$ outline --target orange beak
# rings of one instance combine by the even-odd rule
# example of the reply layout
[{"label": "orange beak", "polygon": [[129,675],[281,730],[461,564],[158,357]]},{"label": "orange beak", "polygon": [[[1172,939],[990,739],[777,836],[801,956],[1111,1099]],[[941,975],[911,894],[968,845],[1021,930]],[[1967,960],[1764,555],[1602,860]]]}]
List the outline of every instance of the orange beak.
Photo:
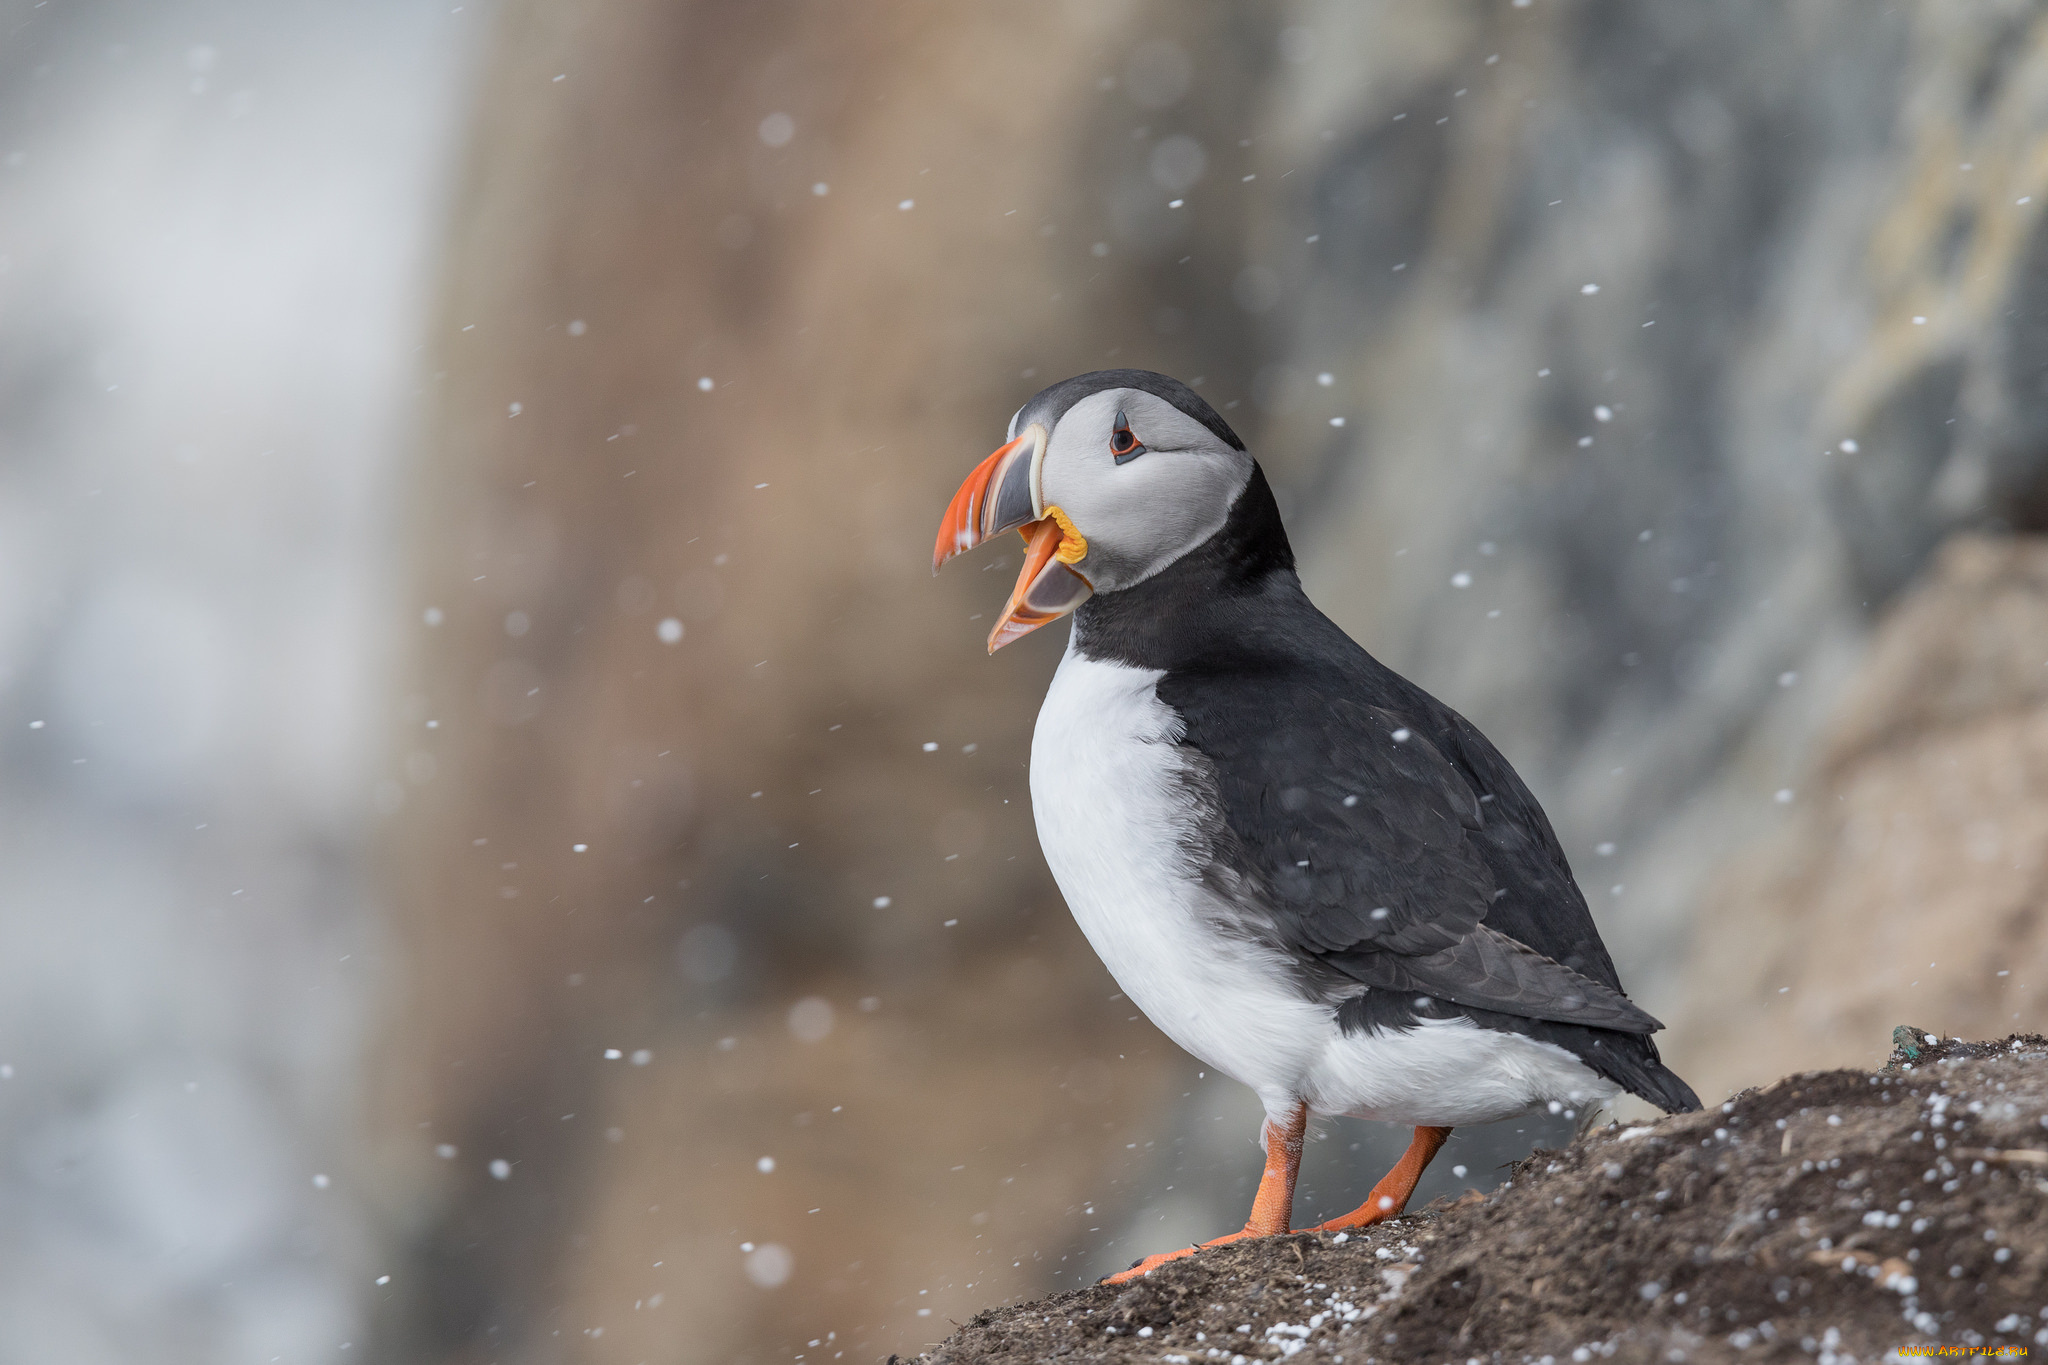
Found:
[{"label": "orange beak", "polygon": [[1087,543],[1060,509],[1043,504],[1040,477],[1047,434],[1037,423],[995,451],[971,472],[951,501],[938,533],[934,554],[934,573],[945,561],[1013,528],[1023,533],[1027,545],[1023,565],[1010,597],[987,642],[990,652],[1074,610],[1092,594],[1092,584],[1073,565],[1086,555]]}]

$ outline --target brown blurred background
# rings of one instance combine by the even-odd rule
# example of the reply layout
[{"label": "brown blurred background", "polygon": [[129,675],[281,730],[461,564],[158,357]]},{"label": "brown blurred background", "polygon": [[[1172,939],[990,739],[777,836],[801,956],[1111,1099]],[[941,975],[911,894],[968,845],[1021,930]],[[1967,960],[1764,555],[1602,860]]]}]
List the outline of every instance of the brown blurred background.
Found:
[{"label": "brown blurred background", "polygon": [[[0,1360],[817,1361],[916,1351],[983,1305],[1089,1279],[1147,1252],[1236,1225],[1256,1173],[1256,1105],[1152,1032],[1086,950],[1038,858],[1024,777],[1031,723],[1065,631],[983,655],[1016,550],[927,570],[938,512],[1023,398],[1068,373],[1131,364],[1181,375],[1226,412],[1276,481],[1312,595],[1359,639],[1492,733],[1548,805],[1632,992],[1668,1021],[1666,1055],[1710,1100],[1794,1068],[1873,1060],[1898,1022],[1971,1035],[2041,1027],[2048,869],[2048,21],[2024,4],[1397,3],[727,4],[610,0],[352,5],[7,1],[0,18],[0,726],[8,867],[0,904]],[[1338,1120],[1310,1150],[1302,1215],[1348,1208],[1400,1149],[1403,1134]],[[1496,1182],[1500,1163],[1570,1131],[1548,1118],[1458,1134],[1423,1196]]]}]

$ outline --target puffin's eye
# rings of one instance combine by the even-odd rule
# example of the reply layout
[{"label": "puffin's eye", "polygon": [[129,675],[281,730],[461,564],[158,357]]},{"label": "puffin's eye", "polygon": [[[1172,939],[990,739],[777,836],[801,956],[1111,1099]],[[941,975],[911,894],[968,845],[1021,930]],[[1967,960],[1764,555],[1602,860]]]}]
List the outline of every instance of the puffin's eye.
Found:
[{"label": "puffin's eye", "polygon": [[1145,453],[1145,448],[1131,430],[1125,413],[1118,410],[1110,441],[1110,450],[1118,466]]}]

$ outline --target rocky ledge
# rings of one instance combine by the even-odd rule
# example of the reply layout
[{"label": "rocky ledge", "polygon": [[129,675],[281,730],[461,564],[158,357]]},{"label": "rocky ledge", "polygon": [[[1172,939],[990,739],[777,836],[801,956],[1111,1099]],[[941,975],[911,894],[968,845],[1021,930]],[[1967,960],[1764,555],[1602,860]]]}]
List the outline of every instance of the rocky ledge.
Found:
[{"label": "rocky ledge", "polygon": [[1945,1346],[2022,1352],[2048,1345],[2048,1037],[2020,1034],[1998,1042],[1944,1041],[1902,1026],[1886,1069],[1798,1074],[1699,1113],[1589,1131],[1562,1150],[1532,1154],[1494,1194],[1472,1193],[1354,1235],[1294,1234],[1202,1252],[1123,1287],[1099,1285],[979,1314],[921,1360],[941,1365],[987,1362],[1387,1362],[1775,1361],[1808,1357],[1835,1365]]}]

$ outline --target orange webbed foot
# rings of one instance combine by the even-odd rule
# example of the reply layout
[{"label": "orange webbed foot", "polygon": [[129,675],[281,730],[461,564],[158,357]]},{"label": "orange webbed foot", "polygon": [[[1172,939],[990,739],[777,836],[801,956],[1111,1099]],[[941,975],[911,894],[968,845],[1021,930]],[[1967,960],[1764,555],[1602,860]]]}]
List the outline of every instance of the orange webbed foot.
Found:
[{"label": "orange webbed foot", "polygon": [[1256,1237],[1275,1234],[1249,1228],[1200,1244],[1148,1256],[1127,1269],[1105,1278],[1101,1284],[1121,1284],[1145,1276],[1160,1265],[1189,1256],[1200,1250],[1221,1246]]},{"label": "orange webbed foot", "polygon": [[1393,1170],[1377,1184],[1365,1202],[1352,1212],[1306,1230],[1314,1232],[1331,1232],[1355,1230],[1393,1219],[1402,1213],[1415,1190],[1423,1172],[1451,1133],[1451,1127],[1417,1127],[1409,1148]]},{"label": "orange webbed foot", "polygon": [[1404,1210],[1406,1203],[1397,1204],[1391,1197],[1381,1196],[1368,1200],[1366,1204],[1350,1213],[1301,1230],[1309,1232],[1325,1232],[1354,1231],[1399,1217]]},{"label": "orange webbed foot", "polygon": [[1276,1235],[1288,1231],[1295,1183],[1306,1128],[1308,1105],[1298,1102],[1283,1122],[1268,1121],[1262,1129],[1267,1151],[1267,1160],[1246,1228],[1202,1244],[1147,1257],[1128,1269],[1106,1278],[1102,1284],[1121,1284],[1146,1275],[1159,1266],[1201,1250],[1261,1236]]}]

